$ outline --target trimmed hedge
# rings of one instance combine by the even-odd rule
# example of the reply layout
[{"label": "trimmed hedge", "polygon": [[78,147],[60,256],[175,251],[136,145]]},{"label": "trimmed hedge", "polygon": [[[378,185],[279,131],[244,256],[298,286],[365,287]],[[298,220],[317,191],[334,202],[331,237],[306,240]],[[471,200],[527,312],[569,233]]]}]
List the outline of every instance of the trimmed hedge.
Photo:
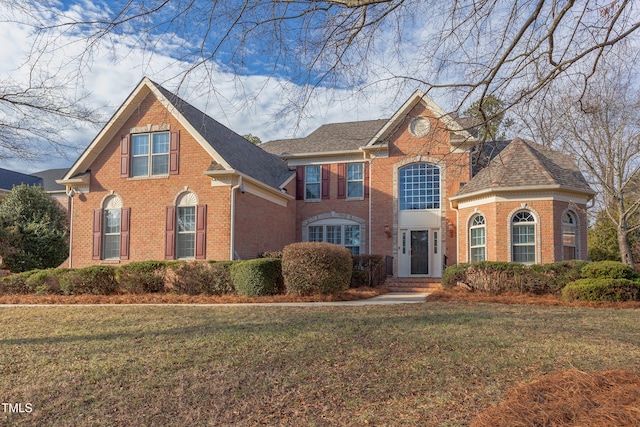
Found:
[{"label": "trimmed hedge", "polygon": [[577,279],[581,278],[581,271],[588,263],[584,261],[565,261],[543,265],[526,265],[519,263],[497,262],[484,261],[470,264],[461,264],[449,267],[444,271],[441,284],[446,288],[455,286],[459,283],[463,283],[468,290],[498,294],[510,291],[524,293],[545,294],[549,293],[559,295],[566,284]]},{"label": "trimmed hedge", "polygon": [[231,266],[231,278],[236,290],[238,294],[249,297],[269,295],[274,295],[283,292],[282,264],[280,259],[272,258],[261,258],[237,263]]},{"label": "trimmed hedge", "polygon": [[108,266],[92,266],[84,268],[68,270],[59,274],[59,284],[60,292],[65,295],[93,294],[98,295],[108,295],[116,293],[118,287],[116,279],[116,268]]},{"label": "trimmed hedge", "polygon": [[352,273],[350,285],[353,288],[365,286],[372,287],[382,286],[384,284],[386,276],[385,258],[381,255],[352,255]]},{"label": "trimmed hedge", "polygon": [[173,270],[174,275],[173,282],[173,290],[178,293],[182,293],[190,295],[206,294],[207,295],[220,295],[235,292],[235,288],[231,279],[230,267],[237,261],[213,262],[195,262],[182,263]]},{"label": "trimmed hedge", "polygon": [[146,261],[142,262],[135,262],[123,265],[117,271],[117,278],[120,288],[127,293],[138,294],[163,292],[165,289],[165,279],[167,267],[167,263],[160,261]]},{"label": "trimmed hedge", "polygon": [[572,282],[566,285],[562,291],[562,299],[566,301],[573,301],[577,300],[588,301],[609,301],[613,302],[624,301],[640,301],[640,283],[635,281],[624,278],[601,278],[597,279],[591,278],[587,278]]},{"label": "trimmed hedge", "polygon": [[292,294],[303,295],[309,295],[317,293],[324,294],[332,294],[344,291],[349,287],[352,273],[352,259],[349,250],[344,247],[328,243],[312,242],[296,243],[286,246],[283,251],[282,268],[286,292]]},{"label": "trimmed hedge", "polygon": [[629,265],[616,261],[600,261],[596,262],[591,262],[582,269],[582,278],[601,278],[624,279],[635,279],[639,277],[637,273]]}]

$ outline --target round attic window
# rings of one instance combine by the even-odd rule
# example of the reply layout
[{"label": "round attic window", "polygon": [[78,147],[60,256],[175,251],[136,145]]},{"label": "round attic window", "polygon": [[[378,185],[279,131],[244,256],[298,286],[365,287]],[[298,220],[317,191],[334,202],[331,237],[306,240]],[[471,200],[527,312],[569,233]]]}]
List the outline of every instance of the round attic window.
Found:
[{"label": "round attic window", "polygon": [[411,121],[409,125],[409,130],[412,135],[416,137],[424,137],[429,133],[430,129],[430,122],[428,118],[420,116]]}]

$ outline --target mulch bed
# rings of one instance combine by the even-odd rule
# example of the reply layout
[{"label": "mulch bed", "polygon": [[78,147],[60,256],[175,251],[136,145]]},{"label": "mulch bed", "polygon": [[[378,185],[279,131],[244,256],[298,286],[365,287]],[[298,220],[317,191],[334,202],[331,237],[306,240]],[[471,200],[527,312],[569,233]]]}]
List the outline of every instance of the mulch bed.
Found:
[{"label": "mulch bed", "polygon": [[310,296],[280,295],[250,298],[236,295],[223,295],[219,296],[207,295],[180,295],[167,293],[149,294],[97,295],[71,295],[67,296],[59,295],[0,295],[0,304],[218,304],[241,303],[263,303],[349,301],[371,298],[389,292],[384,288],[372,288],[364,287],[350,289],[337,295],[314,295]]},{"label": "mulch bed", "polygon": [[507,398],[497,405],[477,415],[470,425],[472,427],[552,426],[556,427],[573,426],[589,427],[614,426],[640,426],[640,373],[621,370],[615,370],[600,372],[586,372],[572,369],[543,377],[533,382],[515,387],[507,392]]}]

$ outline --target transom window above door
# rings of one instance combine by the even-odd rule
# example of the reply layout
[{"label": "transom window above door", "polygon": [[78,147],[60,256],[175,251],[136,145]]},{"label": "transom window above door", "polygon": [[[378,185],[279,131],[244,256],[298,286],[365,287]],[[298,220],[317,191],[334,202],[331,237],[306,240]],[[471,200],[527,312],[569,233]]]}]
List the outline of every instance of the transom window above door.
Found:
[{"label": "transom window above door", "polygon": [[133,134],[131,137],[131,159],[132,163],[131,172],[131,176],[135,177],[146,176],[169,175],[170,132],[159,132],[157,133]]},{"label": "transom window above door", "polygon": [[399,196],[400,210],[417,210],[440,209],[440,170],[437,166],[426,163],[416,163],[404,167],[399,170]]}]

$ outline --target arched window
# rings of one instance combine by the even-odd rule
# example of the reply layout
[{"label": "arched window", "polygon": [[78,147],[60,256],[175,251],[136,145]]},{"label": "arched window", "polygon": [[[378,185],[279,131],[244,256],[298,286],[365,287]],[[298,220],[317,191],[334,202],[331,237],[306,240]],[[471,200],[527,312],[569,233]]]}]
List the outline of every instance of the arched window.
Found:
[{"label": "arched window", "polygon": [[576,235],[577,227],[575,214],[570,211],[566,211],[562,217],[562,228],[563,250],[563,260],[572,260],[577,258],[576,243]]},{"label": "arched window", "polygon": [[533,215],[530,211],[519,211],[512,217],[512,232],[511,236],[512,252],[512,261],[517,262],[530,264],[536,262],[536,246],[535,219]]},{"label": "arched window", "polygon": [[339,218],[328,218],[310,223],[307,228],[307,241],[312,242],[326,242],[344,246],[349,249],[352,255],[359,255],[361,252],[361,226],[356,222],[351,220]]},{"label": "arched window", "polygon": [[477,262],[486,260],[486,221],[483,215],[478,214],[471,219],[469,231],[470,262]]},{"label": "arched window", "polygon": [[415,210],[440,209],[440,170],[437,166],[426,163],[416,163],[404,167],[399,170],[399,194],[400,210]]},{"label": "arched window", "polygon": [[112,194],[104,199],[101,208],[94,209],[93,230],[92,259],[101,260],[129,259],[129,232],[130,208],[123,208],[123,203],[120,197],[112,193]]}]

